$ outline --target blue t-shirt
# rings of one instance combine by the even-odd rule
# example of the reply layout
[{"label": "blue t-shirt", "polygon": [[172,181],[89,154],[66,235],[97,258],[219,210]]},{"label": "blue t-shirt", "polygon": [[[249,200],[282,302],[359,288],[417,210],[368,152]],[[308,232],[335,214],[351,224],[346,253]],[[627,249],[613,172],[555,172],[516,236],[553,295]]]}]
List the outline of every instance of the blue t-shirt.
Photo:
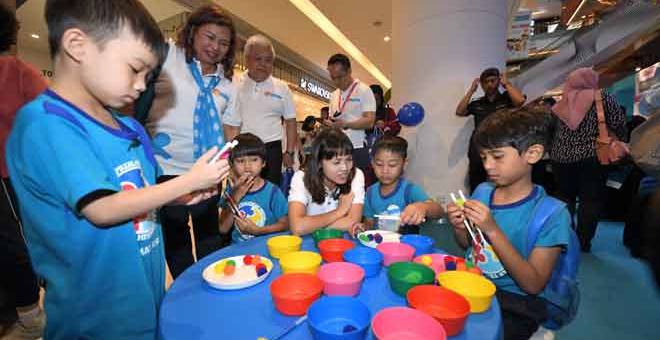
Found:
[{"label": "blue t-shirt", "polygon": [[[288,214],[288,205],[287,200],[280,189],[268,181],[263,181],[266,183],[256,191],[247,193],[238,204],[240,211],[244,213],[246,218],[250,219],[256,226],[261,227],[267,226],[275,223],[281,218]],[[235,225],[232,232],[232,242],[244,242],[255,236],[241,233]],[[224,199],[221,199],[220,204],[224,206]]]},{"label": "blue t-shirt", "polygon": [[114,116],[121,128],[115,129],[102,125],[84,112],[49,89],[19,111],[7,144],[7,154],[10,177],[20,202],[20,210],[29,251],[35,271],[46,283],[45,310],[48,317],[44,339],[154,339],[157,335],[158,308],[165,292],[165,264],[161,230],[154,211],[125,222],[105,227],[97,227],[84,217],[78,208],[104,194],[153,185],[160,170],[155,162],[146,134],[140,125],[131,118]]},{"label": "blue t-shirt", "polygon": [[381,184],[378,182],[372,185],[367,189],[365,202],[363,212],[363,216],[369,219],[374,219],[376,215],[383,215],[398,216],[402,213],[406,206],[412,203],[427,201],[429,198],[421,187],[403,178],[398,181],[395,191],[385,196],[381,195]]},{"label": "blue t-shirt", "polygon": [[[492,193],[488,200],[482,202],[490,207],[493,218],[517,251],[524,257],[526,256],[527,228],[537,204],[547,194],[541,186],[535,185],[531,193],[525,198],[517,202],[505,205],[492,205]],[[557,246],[566,247],[569,243],[571,223],[569,211],[565,208],[559,210],[549,217],[537,239],[534,247],[553,247]],[[527,295],[516,283],[507,272],[495,254],[491,245],[481,253],[485,256],[481,257],[478,266],[486,277],[490,278],[498,288],[522,295]],[[473,259],[472,246],[467,251],[467,258]],[[542,292],[539,296],[544,296]]]}]

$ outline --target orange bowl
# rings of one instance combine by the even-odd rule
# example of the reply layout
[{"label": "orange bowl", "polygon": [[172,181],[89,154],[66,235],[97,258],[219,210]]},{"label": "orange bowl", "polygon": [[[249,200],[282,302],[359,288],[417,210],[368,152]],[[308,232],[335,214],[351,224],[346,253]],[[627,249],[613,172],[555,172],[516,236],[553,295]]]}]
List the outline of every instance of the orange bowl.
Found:
[{"label": "orange bowl", "polygon": [[307,310],[312,303],[319,298],[323,289],[323,283],[316,275],[305,273],[293,273],[282,275],[273,281],[270,287],[271,296],[277,310],[283,314],[293,316],[303,315],[307,313]]},{"label": "orange bowl", "polygon": [[459,294],[445,288],[433,285],[420,285],[414,287],[409,290],[406,297],[409,305],[414,308],[423,312],[433,317],[442,324],[448,336],[453,336],[458,334],[463,330],[466,320],[470,313],[470,306],[467,300]]}]

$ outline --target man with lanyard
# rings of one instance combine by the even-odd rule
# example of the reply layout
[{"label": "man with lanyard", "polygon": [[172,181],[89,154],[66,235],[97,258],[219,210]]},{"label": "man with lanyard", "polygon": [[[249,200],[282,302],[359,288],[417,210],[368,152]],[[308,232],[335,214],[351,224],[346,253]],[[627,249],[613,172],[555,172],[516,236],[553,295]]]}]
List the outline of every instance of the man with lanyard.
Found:
[{"label": "man with lanyard", "polygon": [[353,158],[355,165],[364,172],[367,168],[369,164],[369,158],[368,149],[365,145],[365,129],[370,129],[374,126],[376,105],[374,96],[369,86],[363,83],[357,79],[353,79],[351,75],[351,65],[348,57],[342,54],[335,54],[329,59],[327,68],[330,76],[337,88],[331,95],[330,100],[330,120],[327,124],[343,129],[353,144]]},{"label": "man with lanyard", "polygon": [[[474,79],[470,88],[466,94],[459,103],[456,109],[456,115],[462,117],[473,115],[475,123],[475,131],[483,120],[491,114],[499,110],[520,107],[524,104],[526,98],[521,91],[516,88],[507,80],[505,75],[500,75],[498,68],[488,68],[482,72],[479,78]],[[487,175],[483,167],[479,153],[470,142],[468,153],[469,165],[468,175],[471,192],[481,183],[486,181]],[[479,83],[485,95],[471,102],[469,102],[476,91]],[[499,90],[500,84],[505,90],[502,94]]]},{"label": "man with lanyard", "polygon": [[[241,75],[238,86],[236,113],[241,133],[251,133],[259,137],[266,145],[266,165],[261,176],[280,187],[282,176],[282,164],[288,168],[293,168],[295,150],[298,139],[295,108],[292,95],[287,85],[283,82],[272,77],[273,66],[275,51],[269,39],[262,35],[254,35],[247,40],[244,49],[244,53],[248,71]],[[286,134],[286,153],[282,156],[282,119],[284,119]],[[232,139],[236,136],[232,136],[228,139]]]}]

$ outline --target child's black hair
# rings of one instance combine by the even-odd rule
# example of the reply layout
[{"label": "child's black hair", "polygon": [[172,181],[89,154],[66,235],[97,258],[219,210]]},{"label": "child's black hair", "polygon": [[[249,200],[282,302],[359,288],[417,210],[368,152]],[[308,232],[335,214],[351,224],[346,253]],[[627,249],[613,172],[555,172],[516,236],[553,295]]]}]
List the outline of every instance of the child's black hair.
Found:
[{"label": "child's black hair", "polygon": [[389,151],[396,154],[400,155],[404,160],[407,158],[407,153],[408,145],[407,141],[403,138],[398,136],[388,136],[386,135],[379,139],[375,144],[373,148],[372,155],[374,156],[381,150],[385,151]]},{"label": "child's black hair", "polygon": [[[326,193],[326,189],[323,180],[324,180],[322,164],[322,160],[330,160],[337,156],[352,155],[353,146],[350,140],[343,131],[337,128],[328,128],[322,130],[313,142],[311,149],[311,154],[307,163],[303,180],[306,188],[310,192],[313,202],[321,204],[325,201]],[[351,183],[355,174],[355,166],[350,171],[347,182],[345,184],[338,186],[337,198],[339,194],[348,194],[351,190]]]},{"label": "child's black hair", "polygon": [[9,50],[12,45],[16,44],[17,35],[18,27],[18,23],[14,12],[5,5],[0,3],[0,53],[3,53]]},{"label": "child's black hair", "polygon": [[232,150],[230,154],[229,161],[233,163],[235,159],[242,157],[249,156],[259,156],[265,163],[266,159],[266,149],[265,145],[261,139],[255,135],[251,133],[243,133],[238,135],[235,139],[239,143]]},{"label": "child's black hair", "polygon": [[65,31],[76,27],[89,35],[102,47],[104,43],[118,36],[123,29],[127,28],[142,42],[150,49],[157,58],[160,64],[165,59],[167,46],[159,27],[154,19],[140,1],[135,0],[110,1],[106,0],[47,0],[45,8],[45,17],[48,28],[48,36],[51,58],[55,58],[60,51],[61,40]]},{"label": "child's black hair", "polygon": [[548,116],[541,112],[531,111],[527,109],[516,109],[512,110],[501,110],[494,113],[489,116],[480,124],[475,133],[473,139],[474,145],[479,149],[492,149],[509,146],[515,148],[521,154],[528,149],[531,145],[539,144],[545,147],[548,143]]}]

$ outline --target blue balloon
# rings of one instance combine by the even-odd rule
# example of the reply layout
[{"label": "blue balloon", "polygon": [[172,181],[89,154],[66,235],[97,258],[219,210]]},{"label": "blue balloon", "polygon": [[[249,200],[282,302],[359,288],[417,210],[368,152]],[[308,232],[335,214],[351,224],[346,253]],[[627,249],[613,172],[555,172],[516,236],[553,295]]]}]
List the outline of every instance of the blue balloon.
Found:
[{"label": "blue balloon", "polygon": [[424,109],[421,104],[415,102],[411,102],[406,104],[401,107],[397,115],[399,123],[405,126],[409,126],[410,127],[415,126],[422,122],[424,115]]}]

